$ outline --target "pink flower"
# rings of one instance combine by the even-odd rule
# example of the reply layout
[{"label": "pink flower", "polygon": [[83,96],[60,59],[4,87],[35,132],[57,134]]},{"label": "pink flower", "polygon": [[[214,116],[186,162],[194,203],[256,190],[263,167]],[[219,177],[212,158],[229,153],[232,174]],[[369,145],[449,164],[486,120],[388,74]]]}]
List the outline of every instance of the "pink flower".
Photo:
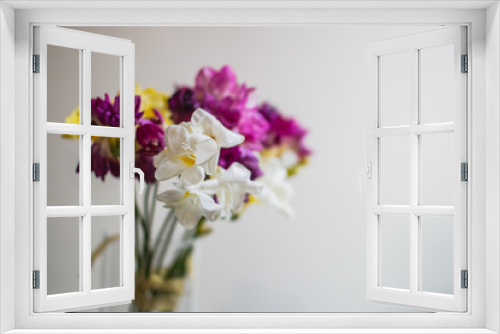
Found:
[{"label": "pink flower", "polygon": [[310,155],[312,152],[304,143],[304,139],[307,134],[307,130],[300,126],[296,119],[284,117],[275,107],[267,103],[263,103],[258,110],[261,115],[268,121],[270,127],[265,142],[265,147],[270,147],[283,145],[287,145],[296,152],[300,158],[304,158]]},{"label": "pink flower", "polygon": [[235,128],[239,122],[243,112],[249,110],[256,110],[252,102],[250,96],[254,89],[252,88],[247,88],[245,84],[238,84],[236,76],[233,71],[229,66],[224,66],[218,71],[209,67],[202,68],[198,73],[195,80],[194,95],[200,107],[206,110],[219,119],[224,126],[230,129]]},{"label": "pink flower", "polygon": [[269,124],[265,118],[261,114],[253,110],[244,112],[241,117],[237,126],[236,131],[245,136],[244,146],[251,150],[258,151],[263,150],[263,142],[267,139],[267,134],[270,128]]}]

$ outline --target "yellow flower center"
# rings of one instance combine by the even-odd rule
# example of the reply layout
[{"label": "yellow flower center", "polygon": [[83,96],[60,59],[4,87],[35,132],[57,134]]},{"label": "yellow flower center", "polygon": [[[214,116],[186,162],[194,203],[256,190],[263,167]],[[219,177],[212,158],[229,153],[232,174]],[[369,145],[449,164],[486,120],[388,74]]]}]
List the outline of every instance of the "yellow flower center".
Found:
[{"label": "yellow flower center", "polygon": [[194,165],[196,161],[196,160],[195,156],[191,155],[186,155],[184,156],[180,156],[179,158],[183,161],[186,166],[190,167]]}]

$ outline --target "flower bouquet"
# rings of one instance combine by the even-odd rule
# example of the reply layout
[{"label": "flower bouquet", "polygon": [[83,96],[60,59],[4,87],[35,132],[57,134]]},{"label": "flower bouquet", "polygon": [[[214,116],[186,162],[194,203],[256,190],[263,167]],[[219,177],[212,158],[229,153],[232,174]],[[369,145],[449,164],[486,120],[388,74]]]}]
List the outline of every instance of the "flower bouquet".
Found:
[{"label": "flower bouquet", "polygon": [[[303,141],[307,133],[294,118],[287,118],[269,103],[256,104],[254,97],[254,89],[238,83],[233,70],[227,65],[218,70],[208,67],[201,68],[196,77],[194,86],[178,86],[171,97],[152,88],[142,89],[137,85],[135,101],[136,147],[135,165],[145,173],[146,190],[142,201],[136,195],[136,288],[133,310],[141,312],[174,312],[182,293],[190,268],[190,260],[195,240],[210,233],[209,222],[238,220],[246,206],[256,203],[269,203],[288,216],[294,215],[290,203],[292,188],[288,180],[307,160],[311,153]],[[119,141],[112,138],[96,138],[92,144],[92,172],[104,181],[107,175],[119,177]],[[106,93],[104,98],[92,99],[92,124],[103,126],[120,126],[119,94],[112,100]],[[109,244],[118,239],[114,236],[105,239],[93,252],[92,259],[97,258]],[[155,220],[156,205],[159,200],[167,209],[159,221]],[[183,236],[180,243],[172,241],[177,224],[183,227]],[[79,111],[77,107],[65,120],[69,123],[79,123]],[[165,183],[166,191],[158,192],[161,181]]]}]

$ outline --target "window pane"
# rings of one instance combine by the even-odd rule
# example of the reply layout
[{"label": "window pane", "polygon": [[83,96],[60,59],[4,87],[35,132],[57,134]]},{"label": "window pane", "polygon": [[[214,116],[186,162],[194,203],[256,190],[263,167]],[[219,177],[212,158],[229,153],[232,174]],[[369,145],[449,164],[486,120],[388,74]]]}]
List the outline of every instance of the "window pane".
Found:
[{"label": "window pane", "polygon": [[434,123],[453,122],[454,96],[454,45],[446,45],[444,46],[426,48],[419,51],[420,59],[420,100],[421,124]]},{"label": "window pane", "polygon": [[380,269],[379,280],[379,286],[404,289],[409,289],[410,253],[410,228],[409,215],[379,215],[380,223],[379,250],[380,258],[379,271]]},{"label": "window pane", "polygon": [[91,201],[92,205],[117,205],[121,204],[120,169],[120,138],[108,137],[93,137],[91,149],[91,162],[92,176],[91,193],[92,197]]},{"label": "window pane", "polygon": [[[120,57],[92,52],[91,59],[92,70],[91,71],[91,96],[95,101],[92,108],[92,124],[104,126],[120,126],[120,111],[117,105],[116,97],[120,89]],[[105,97],[107,93],[108,98]]]},{"label": "window pane", "polygon": [[388,137],[380,138],[380,204],[393,205],[409,205],[409,149],[409,136],[399,136],[395,137]]},{"label": "window pane", "polygon": [[92,274],[91,289],[98,289],[116,287],[120,286],[121,267],[120,240],[120,236],[121,216],[91,216],[92,270]]},{"label": "window pane", "polygon": [[80,286],[80,217],[73,217],[69,218],[47,218],[47,294],[56,294],[81,291]]},{"label": "window pane", "polygon": [[80,177],[79,172],[80,136],[73,136],[54,134],[47,134],[47,206],[75,205],[80,205]]},{"label": "window pane", "polygon": [[422,216],[420,219],[421,241],[421,271],[422,275],[421,290],[423,291],[449,294],[453,294],[453,217],[432,217]]},{"label": "window pane", "polygon": [[47,122],[53,122],[64,123],[66,122],[80,124],[78,109],[80,94],[80,50],[50,45],[47,45]]},{"label": "window pane", "polygon": [[404,52],[380,56],[379,59],[379,77],[380,119],[380,126],[385,127],[409,125],[410,115],[410,52]]},{"label": "window pane", "polygon": [[446,133],[442,134],[420,135],[421,157],[421,205],[438,205],[453,206],[453,177],[454,137],[453,133]]}]

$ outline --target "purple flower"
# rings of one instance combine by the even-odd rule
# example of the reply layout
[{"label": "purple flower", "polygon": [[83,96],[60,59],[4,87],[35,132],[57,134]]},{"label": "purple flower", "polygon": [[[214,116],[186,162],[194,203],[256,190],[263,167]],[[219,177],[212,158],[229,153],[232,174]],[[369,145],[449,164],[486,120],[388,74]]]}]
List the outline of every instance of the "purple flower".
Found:
[{"label": "purple flower", "polygon": [[94,173],[96,177],[100,177],[104,181],[107,174],[109,171],[114,177],[119,177],[120,173],[120,163],[118,159],[113,155],[112,151],[119,152],[120,150],[119,144],[119,140],[114,140],[113,144],[108,138],[99,138],[92,143],[91,150],[91,169]]},{"label": "purple flower", "polygon": [[[98,125],[103,126],[120,127],[120,97],[118,94],[115,99],[113,104],[110,99],[108,94],[105,94],[104,100],[99,97],[91,100],[91,109],[92,123]],[[141,99],[139,95],[135,95],[135,120],[136,124],[143,114],[140,110]]]},{"label": "purple flower", "polygon": [[222,99],[233,94],[233,92],[237,87],[237,83],[236,76],[230,67],[226,65],[219,71],[209,67],[203,67],[198,73],[195,80],[195,91],[197,95],[201,94],[203,98],[207,94],[208,94],[218,100]]},{"label": "purple flower", "polygon": [[[155,173],[156,169],[154,166],[153,161],[153,156],[148,156],[144,155],[136,154],[135,163],[135,167],[139,168],[144,172],[145,178],[145,182],[148,183],[154,183],[157,181],[155,177]],[[138,178],[138,175],[135,176]]]},{"label": "purple flower", "polygon": [[141,119],[138,121],[138,125],[136,129],[136,143],[137,141],[136,149],[135,166],[143,171],[145,175],[145,182],[150,183],[156,182],[155,175],[155,168],[153,164],[153,157],[165,148],[164,134],[164,130],[163,126],[164,122],[163,116],[156,109],[152,109],[156,116],[157,117],[150,119]]},{"label": "purple flower", "polygon": [[172,112],[171,117],[172,121],[176,124],[189,121],[194,110],[199,107],[199,103],[196,101],[194,92],[191,88],[187,87],[180,87],[168,101],[168,105],[171,112]]},{"label": "purple flower", "polygon": [[152,120],[146,119],[140,119],[136,131],[136,140],[139,148],[136,152],[144,156],[153,156],[157,154],[162,151],[165,147],[164,138],[164,129]]},{"label": "purple flower", "polygon": [[313,152],[304,144],[304,139],[307,134],[307,130],[300,126],[296,119],[292,118],[287,118],[281,115],[277,109],[268,103],[264,103],[259,107],[258,112],[266,119],[269,124],[269,131],[267,137],[264,143],[264,147],[270,147],[284,145],[288,145],[292,149],[296,151],[300,158],[305,158]]},{"label": "purple flower", "polygon": [[218,118],[225,127],[232,129],[237,126],[241,117],[243,112],[249,110],[256,110],[252,102],[250,96],[254,89],[252,88],[247,88],[245,84],[238,85],[236,77],[233,71],[229,66],[224,66],[218,71],[209,67],[204,67],[197,73],[194,91],[195,98],[199,105],[198,105]]},{"label": "purple flower", "polygon": [[263,175],[263,173],[259,166],[259,162],[257,158],[251,151],[240,146],[236,146],[234,147],[221,149],[219,161],[219,165],[227,170],[234,162],[239,162],[248,169],[251,173],[251,180],[255,180],[259,176]]},{"label": "purple flower", "polygon": [[242,110],[238,108],[233,107],[233,100],[229,97],[222,100],[216,100],[212,98],[208,98],[203,105],[203,109],[215,116],[226,128],[231,129],[235,128],[238,124],[241,118]]},{"label": "purple flower", "polygon": [[236,131],[245,136],[245,140],[244,145],[249,149],[258,151],[263,149],[263,143],[266,139],[270,126],[266,119],[259,113],[255,111],[247,111],[243,112],[242,116],[239,121]]},{"label": "purple flower", "polygon": [[118,127],[120,124],[120,111],[119,100],[114,104],[111,102],[108,94],[105,94],[104,100],[99,97],[92,99],[91,104],[91,112],[92,118],[98,125],[107,126]]}]

